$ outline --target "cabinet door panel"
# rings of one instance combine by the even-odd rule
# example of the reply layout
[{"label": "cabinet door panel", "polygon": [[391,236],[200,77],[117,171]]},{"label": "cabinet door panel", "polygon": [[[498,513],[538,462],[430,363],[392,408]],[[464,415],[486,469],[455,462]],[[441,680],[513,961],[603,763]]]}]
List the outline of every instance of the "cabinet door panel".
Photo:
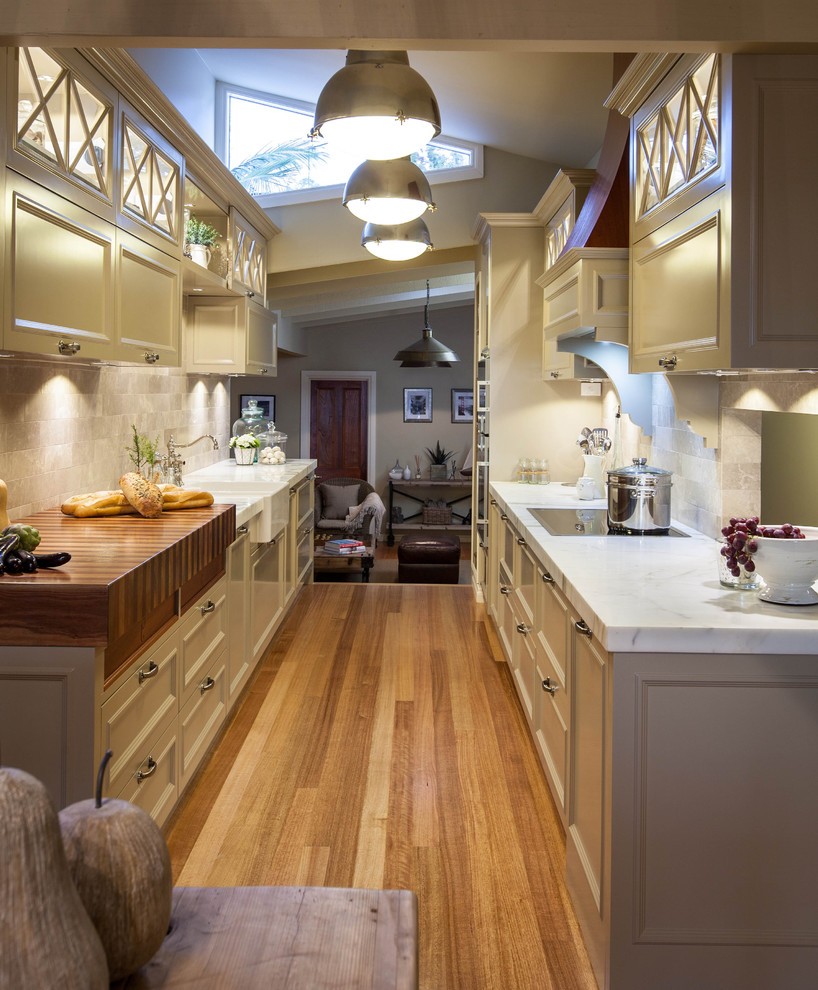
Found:
[{"label": "cabinet door panel", "polygon": [[55,355],[63,352],[58,345],[61,340],[78,345],[79,357],[103,357],[112,355],[115,228],[66,200],[21,178],[7,176],[7,226],[6,305],[7,309],[5,346],[16,350]]},{"label": "cabinet door panel", "polygon": [[179,334],[182,301],[181,288],[181,266],[179,262],[120,230],[117,237],[117,333],[119,345],[119,356],[126,360],[145,361],[149,364],[160,363],[164,366],[174,366],[179,364]]},{"label": "cabinet door panel", "polygon": [[237,291],[243,291],[263,304],[266,297],[267,244],[265,238],[237,210],[230,208],[230,231],[232,255],[231,287]]},{"label": "cabinet door panel", "polygon": [[728,365],[730,358],[730,268],[729,257],[730,229],[729,200],[727,194],[719,191],[633,246],[632,257],[632,371],[660,371],[659,359],[675,353],[678,358],[677,371],[693,371]]},{"label": "cabinet door panel", "polygon": [[182,705],[195,692],[205,672],[212,663],[214,658],[224,647],[227,636],[226,582],[223,578],[215,585],[191,608],[183,619],[180,629],[181,676],[181,695]]},{"label": "cabinet door panel", "polygon": [[223,651],[200,682],[197,689],[181,711],[179,717],[180,786],[183,791],[196,770],[224,720],[227,708],[226,651]]},{"label": "cabinet door panel", "polygon": [[175,805],[181,792],[179,783],[177,722],[175,720],[164,735],[146,744],[143,752],[132,767],[132,773],[123,789],[117,796],[142,808],[161,826],[169,816]]},{"label": "cabinet door panel", "polygon": [[283,609],[284,568],[285,564],[285,540],[281,536],[274,541],[260,546],[251,555],[250,569],[251,573],[251,637],[252,655],[255,661],[266,646],[281,616]]},{"label": "cabinet door panel", "polygon": [[276,367],[275,317],[272,312],[260,305],[252,302],[248,304],[247,321],[246,367],[247,373],[255,373],[266,374],[275,373]]}]

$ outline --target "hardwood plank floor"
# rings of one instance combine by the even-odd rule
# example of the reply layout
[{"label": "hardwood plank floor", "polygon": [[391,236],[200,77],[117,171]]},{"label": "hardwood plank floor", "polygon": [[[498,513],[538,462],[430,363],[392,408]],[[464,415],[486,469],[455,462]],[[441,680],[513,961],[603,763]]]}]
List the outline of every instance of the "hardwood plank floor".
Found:
[{"label": "hardwood plank floor", "polygon": [[305,587],[226,731],[167,830],[176,884],[189,886],[282,885],[348,886],[414,890],[419,897],[420,984],[429,990],[597,990],[563,880],[564,837],[504,661],[483,606],[475,602],[470,588],[459,586],[318,584]]}]

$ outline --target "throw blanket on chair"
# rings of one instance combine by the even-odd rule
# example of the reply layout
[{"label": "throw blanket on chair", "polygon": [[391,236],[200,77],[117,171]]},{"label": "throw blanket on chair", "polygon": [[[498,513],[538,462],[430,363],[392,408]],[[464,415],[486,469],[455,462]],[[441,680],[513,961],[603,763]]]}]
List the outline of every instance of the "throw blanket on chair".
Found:
[{"label": "throw blanket on chair", "polygon": [[367,518],[371,516],[372,520],[371,531],[373,535],[373,547],[377,545],[378,538],[386,511],[385,507],[380,496],[375,492],[368,494],[360,505],[352,507],[345,519],[345,531],[352,533],[359,531],[363,526]]}]

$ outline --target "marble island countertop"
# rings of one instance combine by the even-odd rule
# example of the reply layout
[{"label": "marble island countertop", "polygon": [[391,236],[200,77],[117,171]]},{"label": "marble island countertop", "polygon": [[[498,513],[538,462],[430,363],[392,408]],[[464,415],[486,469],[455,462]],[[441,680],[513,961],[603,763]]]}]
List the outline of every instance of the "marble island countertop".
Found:
[{"label": "marble island countertop", "polygon": [[579,501],[574,488],[554,483],[541,487],[508,482],[491,484],[491,491],[538,559],[607,650],[614,652],[798,654],[818,654],[818,606],[775,605],[761,601],[756,593],[727,590],[718,581],[716,541],[674,521],[673,525],[688,534],[690,538],[603,536],[564,537],[551,535],[527,509],[531,507],[606,508],[606,500]]}]

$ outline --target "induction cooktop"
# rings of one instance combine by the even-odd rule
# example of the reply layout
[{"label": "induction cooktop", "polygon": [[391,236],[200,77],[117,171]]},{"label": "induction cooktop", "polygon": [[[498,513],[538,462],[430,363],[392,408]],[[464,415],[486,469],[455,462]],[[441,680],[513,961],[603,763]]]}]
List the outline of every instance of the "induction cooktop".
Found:
[{"label": "induction cooktop", "polygon": [[686,533],[672,527],[667,530],[655,530],[642,533],[627,533],[609,528],[606,508],[550,508],[528,507],[529,511],[548,533],[554,536],[617,536],[688,537]]}]

